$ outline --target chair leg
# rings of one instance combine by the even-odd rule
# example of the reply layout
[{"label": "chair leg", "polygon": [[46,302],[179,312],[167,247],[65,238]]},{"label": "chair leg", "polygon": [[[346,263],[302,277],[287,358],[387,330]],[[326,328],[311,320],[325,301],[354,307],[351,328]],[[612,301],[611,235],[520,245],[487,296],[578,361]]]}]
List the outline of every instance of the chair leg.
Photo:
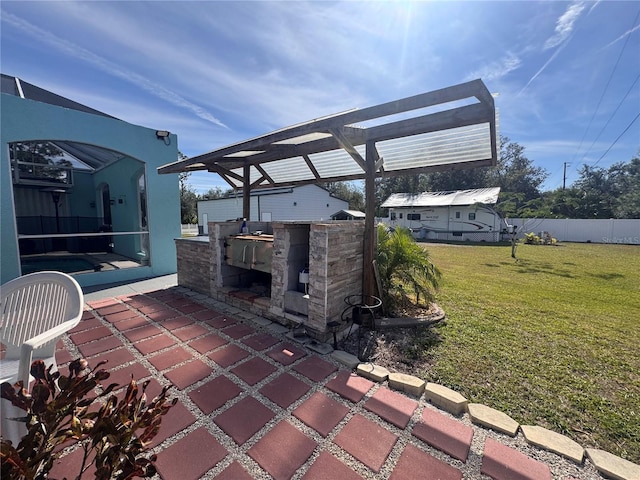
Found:
[{"label": "chair leg", "polygon": [[20,417],[24,417],[26,413],[25,411],[11,404],[11,401],[4,399],[0,399],[1,433],[3,439],[11,441],[14,447],[17,448],[20,441],[27,433],[26,423],[10,419]]}]

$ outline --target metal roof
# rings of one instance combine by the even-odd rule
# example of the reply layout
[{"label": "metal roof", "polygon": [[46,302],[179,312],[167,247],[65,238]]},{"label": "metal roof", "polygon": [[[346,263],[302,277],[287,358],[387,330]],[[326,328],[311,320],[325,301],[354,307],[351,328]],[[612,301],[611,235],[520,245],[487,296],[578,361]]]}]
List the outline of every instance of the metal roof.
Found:
[{"label": "metal roof", "polygon": [[61,107],[115,119],[116,118],[104,113],[87,106],[61,96],[37,86],[24,81],[17,77],[1,74],[0,79],[0,90],[2,93]]},{"label": "metal roof", "polygon": [[481,79],[363,109],[356,109],[285,128],[193,157],[159,167],[159,173],[174,173],[203,170],[219,174],[232,187],[248,186],[254,188],[360,179],[365,178],[367,144],[374,150],[375,176],[390,176],[416,173],[431,170],[446,170],[495,165],[497,158],[496,114],[493,99]]},{"label": "metal roof", "polygon": [[289,127],[158,168],[158,173],[167,174],[201,170],[217,173],[234,188],[243,186],[243,217],[250,217],[250,190],[257,188],[365,179],[365,218],[363,248],[363,269],[362,292],[366,295],[375,295],[375,281],[372,267],[375,256],[375,229],[373,221],[375,206],[375,177],[407,175],[428,171],[461,169],[497,165],[497,121],[493,98],[481,79],[469,82],[366,108],[344,112]]},{"label": "metal roof", "polygon": [[334,217],[340,214],[340,213],[344,213],[351,216],[355,218],[360,218],[364,219],[366,215],[365,213],[357,210],[348,210],[343,209],[330,216]]},{"label": "metal roof", "polygon": [[[114,117],[24,81],[17,77],[0,74],[0,89],[1,93],[60,107],[118,120]],[[73,167],[80,170],[98,170],[127,156],[112,150],[87,144],[69,141],[52,140],[47,142],[61,150],[58,156],[70,161]],[[42,138],[42,141],[28,142],[16,142],[19,143],[41,143],[48,140]]]},{"label": "metal roof", "polygon": [[384,202],[382,203],[381,207],[386,208],[418,207],[457,206],[472,205],[477,203],[495,205],[497,202],[500,191],[500,187],[489,187],[491,188],[471,189],[456,191],[426,192],[418,194],[399,193],[393,194]]}]

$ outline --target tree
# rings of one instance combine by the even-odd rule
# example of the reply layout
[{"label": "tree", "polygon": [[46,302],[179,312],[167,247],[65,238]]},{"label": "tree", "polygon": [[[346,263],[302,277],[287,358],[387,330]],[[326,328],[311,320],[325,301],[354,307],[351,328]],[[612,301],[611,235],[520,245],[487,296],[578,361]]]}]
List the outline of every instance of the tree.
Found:
[{"label": "tree", "polygon": [[544,168],[534,166],[532,161],[524,155],[525,147],[522,146],[506,137],[501,137],[500,142],[500,153],[496,167],[488,170],[488,182],[493,186],[500,186],[502,192],[518,193],[522,195],[522,203],[541,197],[540,187],[548,176],[548,172]]},{"label": "tree", "polygon": [[349,206],[349,209],[355,210],[364,211],[365,207],[364,195],[362,189],[352,182],[331,182],[323,184],[325,189],[326,189],[334,196],[348,202]]},{"label": "tree", "polygon": [[574,218],[640,218],[640,157],[636,156],[628,163],[619,162],[613,164],[607,169],[595,166],[583,165],[579,171],[580,176],[571,187],[576,196],[577,204]]},{"label": "tree", "polygon": [[[393,193],[406,193],[415,194],[427,191],[446,191],[493,187],[501,187],[500,202],[496,208],[503,216],[519,216],[523,214],[533,216],[540,203],[541,196],[540,187],[548,175],[545,169],[534,166],[532,161],[524,155],[524,147],[506,137],[500,137],[500,154],[496,166],[428,173],[379,179],[376,183],[376,201],[378,206]],[[383,215],[387,213],[379,211],[377,215]]]},{"label": "tree", "polygon": [[66,183],[68,172],[73,163],[64,157],[64,152],[58,147],[52,143],[46,141],[44,142],[20,142],[10,144],[11,161],[21,162],[13,167],[18,169],[20,177],[24,179],[27,178],[33,180],[60,183]]},{"label": "tree", "polygon": [[619,192],[614,191],[614,185],[609,179],[607,171],[601,168],[584,165],[579,171],[580,177],[573,185],[579,192],[579,203],[576,213],[578,218],[612,218],[613,214],[613,202],[616,196]]},{"label": "tree", "polygon": [[447,191],[471,189],[496,186],[490,184],[489,171],[488,167],[438,172],[434,172],[426,175],[426,182],[430,191]]},{"label": "tree", "polygon": [[229,194],[232,190],[223,191],[221,187],[217,186],[211,188],[203,194],[199,196],[199,200],[208,200],[217,199],[225,197],[225,195]]},{"label": "tree", "polygon": [[[197,203],[198,197],[194,189],[189,185],[188,180],[192,172],[182,172],[178,174],[179,179],[181,214],[181,224],[190,224],[197,223]],[[189,158],[179,151],[178,152],[178,160],[183,160]]]},{"label": "tree", "polygon": [[640,151],[639,154],[635,157],[627,164],[614,164],[610,169],[610,176],[613,169],[613,180],[619,193],[616,198],[613,207],[614,218],[640,218]]},{"label": "tree", "polygon": [[179,175],[180,193],[181,215],[181,224],[190,224],[197,223],[197,205],[198,197],[194,190],[188,183],[188,179],[192,172],[181,172]]}]

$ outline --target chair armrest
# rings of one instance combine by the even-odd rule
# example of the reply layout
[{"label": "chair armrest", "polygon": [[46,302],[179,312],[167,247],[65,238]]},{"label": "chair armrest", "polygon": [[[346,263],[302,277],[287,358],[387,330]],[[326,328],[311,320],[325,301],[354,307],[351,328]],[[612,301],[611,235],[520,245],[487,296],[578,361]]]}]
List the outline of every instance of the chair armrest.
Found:
[{"label": "chair armrest", "polygon": [[33,351],[39,347],[55,340],[74,327],[78,323],[78,319],[74,318],[63,323],[24,342],[21,347],[20,361],[17,380],[22,380],[25,388],[27,388],[29,384],[30,369],[32,361]]}]

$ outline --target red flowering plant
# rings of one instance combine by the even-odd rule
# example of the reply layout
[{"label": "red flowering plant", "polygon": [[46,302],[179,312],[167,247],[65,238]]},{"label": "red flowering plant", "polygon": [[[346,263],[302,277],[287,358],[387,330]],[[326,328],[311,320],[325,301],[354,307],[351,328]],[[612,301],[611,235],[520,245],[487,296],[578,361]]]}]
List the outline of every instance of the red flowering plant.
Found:
[{"label": "red flowering plant", "polygon": [[71,445],[73,441],[79,442],[83,454],[76,479],[80,479],[91,466],[96,466],[95,478],[100,480],[113,479],[123,480],[138,477],[152,477],[156,472],[154,465],[155,455],[144,456],[150,442],[158,432],[162,418],[177,401],[167,399],[168,387],[164,387],[159,395],[148,403],[145,391],[150,381],[143,382],[141,389],[135,380],[131,380],[123,397],[119,399],[113,392],[119,385],[112,383],[105,388],[101,385],[111,374],[100,367],[107,362],[100,362],[93,371],[84,358],[70,362],[68,377],[52,371],[40,360],[33,361],[30,373],[35,379],[30,394],[21,380],[14,385],[5,382],[0,387],[1,396],[26,412],[24,416],[11,419],[26,423],[27,432],[16,446],[4,438],[0,440],[1,478],[6,479],[46,479],[55,461],[62,452],[62,447]]}]

